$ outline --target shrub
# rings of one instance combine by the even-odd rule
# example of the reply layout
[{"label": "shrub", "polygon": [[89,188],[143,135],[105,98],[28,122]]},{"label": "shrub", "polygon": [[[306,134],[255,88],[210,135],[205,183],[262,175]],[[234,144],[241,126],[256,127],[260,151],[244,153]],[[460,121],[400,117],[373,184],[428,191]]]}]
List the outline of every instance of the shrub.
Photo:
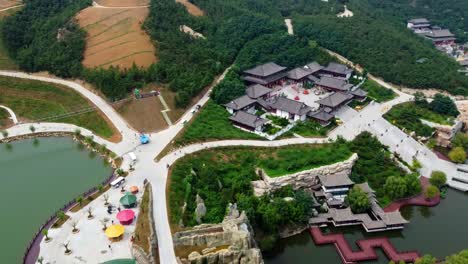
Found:
[{"label": "shrub", "polygon": [[456,147],[450,151],[448,155],[451,161],[455,162],[456,163],[464,163],[466,159],[466,154],[465,150],[461,147]]},{"label": "shrub", "polygon": [[439,188],[444,185],[446,184],[447,180],[446,174],[444,172],[440,171],[434,171],[431,173],[431,177],[429,180],[431,184]]},{"label": "shrub", "polygon": [[428,199],[432,199],[436,197],[439,193],[439,189],[435,186],[431,185],[427,187],[424,193],[425,198]]}]

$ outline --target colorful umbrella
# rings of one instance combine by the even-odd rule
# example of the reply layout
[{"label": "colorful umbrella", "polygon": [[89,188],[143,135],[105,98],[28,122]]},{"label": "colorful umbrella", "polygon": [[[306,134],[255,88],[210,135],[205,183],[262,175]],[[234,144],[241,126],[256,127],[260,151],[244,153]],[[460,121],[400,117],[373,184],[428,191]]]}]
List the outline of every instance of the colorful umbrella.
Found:
[{"label": "colorful umbrella", "polygon": [[117,215],[117,218],[120,222],[123,225],[127,225],[131,224],[135,216],[135,214],[132,210],[128,209],[120,211]]},{"label": "colorful umbrella", "polygon": [[130,208],[135,206],[137,199],[135,195],[131,195],[133,194],[127,192],[124,196],[120,198],[120,203],[126,208]]},{"label": "colorful umbrella", "polygon": [[134,194],[138,193],[139,190],[137,186],[131,186],[130,188],[130,192]]},{"label": "colorful umbrella", "polygon": [[120,225],[111,225],[106,229],[105,234],[106,234],[108,238],[117,238],[124,234],[125,229],[124,226]]}]

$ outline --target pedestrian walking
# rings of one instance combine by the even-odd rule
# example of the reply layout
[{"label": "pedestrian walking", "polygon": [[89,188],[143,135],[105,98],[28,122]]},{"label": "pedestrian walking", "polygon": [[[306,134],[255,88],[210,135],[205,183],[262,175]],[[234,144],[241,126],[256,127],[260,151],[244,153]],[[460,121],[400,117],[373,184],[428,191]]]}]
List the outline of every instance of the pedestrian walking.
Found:
[{"label": "pedestrian walking", "polygon": [[111,252],[112,252],[112,249],[110,244],[109,243],[108,247]]}]

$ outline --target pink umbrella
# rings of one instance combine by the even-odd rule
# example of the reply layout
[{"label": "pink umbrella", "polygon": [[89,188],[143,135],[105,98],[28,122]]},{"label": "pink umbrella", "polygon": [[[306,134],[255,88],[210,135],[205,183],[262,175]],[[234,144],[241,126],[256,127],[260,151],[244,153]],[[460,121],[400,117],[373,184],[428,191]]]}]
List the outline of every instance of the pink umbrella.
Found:
[{"label": "pink umbrella", "polygon": [[132,210],[128,209],[120,211],[117,215],[117,218],[123,226],[124,225],[129,225],[132,223],[135,216],[135,214]]}]

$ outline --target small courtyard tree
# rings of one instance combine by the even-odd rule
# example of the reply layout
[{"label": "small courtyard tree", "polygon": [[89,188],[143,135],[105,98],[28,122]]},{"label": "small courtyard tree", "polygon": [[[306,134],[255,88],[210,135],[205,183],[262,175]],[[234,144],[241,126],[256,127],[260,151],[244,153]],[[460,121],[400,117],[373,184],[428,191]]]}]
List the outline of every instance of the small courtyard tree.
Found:
[{"label": "small courtyard tree", "polygon": [[466,159],[466,154],[465,150],[461,147],[456,147],[450,151],[448,155],[451,161],[455,162],[456,163],[464,163]]},{"label": "small courtyard tree", "polygon": [[446,184],[447,180],[446,174],[444,172],[440,171],[433,171],[431,174],[430,183],[435,186],[439,188]]},{"label": "small courtyard tree", "polygon": [[345,199],[346,204],[349,205],[353,213],[363,213],[370,209],[371,205],[368,196],[360,187],[356,186],[354,186],[349,192],[346,198]]},{"label": "small courtyard tree", "polygon": [[4,138],[8,137],[9,134],[8,133],[6,130],[3,130],[1,133]]},{"label": "small courtyard tree", "polygon": [[436,197],[439,193],[439,191],[437,187],[433,185],[431,185],[427,187],[424,193],[425,198],[428,200],[430,200]]},{"label": "small courtyard tree", "polygon": [[87,218],[89,219],[93,219],[94,217],[92,213],[92,207],[88,207],[87,211],[88,215]]},{"label": "small courtyard tree", "polygon": [[72,229],[72,233],[76,234],[77,232],[78,234],[79,230],[77,227],[77,223],[76,221],[72,221],[71,223]]},{"label": "small courtyard tree", "polygon": [[48,235],[48,230],[47,229],[43,229],[42,232],[43,236],[44,235],[46,243],[47,241],[48,243],[51,239]]},{"label": "small courtyard tree", "polygon": [[384,186],[384,190],[387,196],[389,196],[392,200],[397,199],[405,197],[405,196],[407,192],[407,187],[405,179],[403,177],[395,176],[390,176],[392,177],[388,177],[386,181]]},{"label": "small courtyard tree", "polygon": [[29,128],[32,133],[34,133],[36,129],[35,128],[32,124]]},{"label": "small courtyard tree", "polygon": [[84,197],[80,196],[76,198],[76,202],[80,205],[81,208],[83,202],[83,198]]},{"label": "small courtyard tree", "polygon": [[69,242],[65,242],[67,243],[63,243],[62,245],[65,249],[65,254],[67,254],[67,255],[71,253],[71,250],[69,248]]},{"label": "small courtyard tree", "polygon": [[109,205],[109,195],[108,194],[104,194],[103,196],[104,204],[105,206]]}]

